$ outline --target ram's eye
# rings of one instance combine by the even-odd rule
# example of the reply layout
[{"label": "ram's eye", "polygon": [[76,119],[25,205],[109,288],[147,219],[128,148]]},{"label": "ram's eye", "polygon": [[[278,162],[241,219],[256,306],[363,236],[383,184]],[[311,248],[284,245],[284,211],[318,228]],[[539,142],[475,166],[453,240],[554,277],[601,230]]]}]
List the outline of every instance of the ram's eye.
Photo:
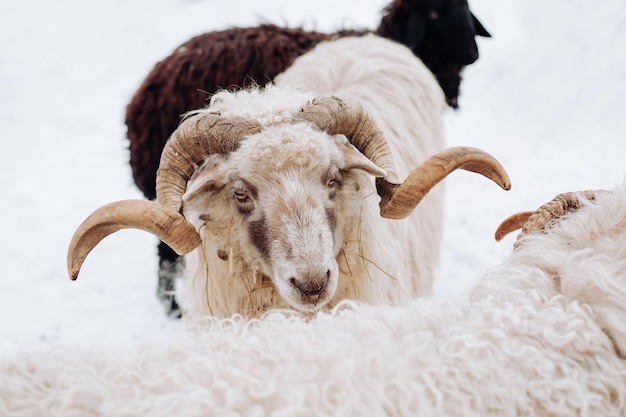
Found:
[{"label": "ram's eye", "polygon": [[241,203],[246,201],[249,200],[249,197],[246,191],[244,190],[234,190],[234,195],[236,200]]},{"label": "ram's eye", "polygon": [[334,198],[338,189],[340,188],[341,184],[341,180],[339,176],[337,175],[333,175],[327,180],[326,184],[328,191],[329,198],[332,199]]},{"label": "ram's eye", "polygon": [[241,214],[248,214],[252,212],[254,208],[254,201],[250,196],[246,188],[242,186],[234,186],[233,189],[233,196],[236,203],[238,209]]}]

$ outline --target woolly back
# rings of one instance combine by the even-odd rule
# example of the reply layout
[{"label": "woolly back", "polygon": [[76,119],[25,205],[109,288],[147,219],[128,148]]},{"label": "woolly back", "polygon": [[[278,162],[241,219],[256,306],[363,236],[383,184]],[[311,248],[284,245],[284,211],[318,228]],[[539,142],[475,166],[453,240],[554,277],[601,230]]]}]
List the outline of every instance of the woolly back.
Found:
[{"label": "woolly back", "polygon": [[[623,319],[626,315],[626,187],[620,186],[611,193],[598,194],[593,202],[581,197],[582,208],[548,225],[546,233],[525,235],[520,241],[520,245],[505,263],[490,270],[484,285],[492,290],[495,286],[537,291],[540,302],[561,293],[567,300],[589,306],[604,330],[612,338],[623,357],[626,353],[626,326]],[[475,294],[484,293],[483,287],[479,286]]]},{"label": "woolly back", "polygon": [[626,393],[622,387],[626,364],[612,353],[607,339],[598,332],[588,315],[562,302],[548,309],[518,308],[497,309],[484,303],[469,306],[462,300],[422,300],[402,308],[378,307],[342,303],[336,310],[308,321],[288,313],[273,313],[255,321],[237,317],[227,320],[207,319],[190,328],[186,335],[169,344],[143,343],[116,349],[64,347],[51,352],[25,352],[12,359],[0,359],[0,408],[5,416],[149,416],[247,415],[264,416],[289,415],[352,416],[399,416],[484,417],[553,415],[558,416],[581,415],[612,417],[625,415]]}]

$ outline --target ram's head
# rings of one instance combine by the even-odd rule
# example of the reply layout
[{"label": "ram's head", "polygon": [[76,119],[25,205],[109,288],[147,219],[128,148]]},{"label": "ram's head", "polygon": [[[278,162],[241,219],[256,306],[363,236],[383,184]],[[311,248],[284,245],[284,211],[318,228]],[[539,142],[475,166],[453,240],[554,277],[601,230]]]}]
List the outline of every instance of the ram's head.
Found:
[{"label": "ram's head", "polygon": [[[341,228],[345,227],[343,197],[359,186],[352,178],[363,173],[376,177],[376,188],[380,197],[380,215],[387,218],[400,219],[408,216],[430,189],[452,171],[459,168],[479,173],[491,179],[506,190],[511,186],[508,176],[499,163],[485,152],[472,148],[452,148],[433,156],[412,172],[403,183],[399,182],[388,145],[382,133],[360,105],[333,97],[322,97],[313,100],[291,116],[290,133],[297,132],[298,138],[289,137],[281,127],[262,126],[258,121],[224,116],[203,110],[187,117],[173,134],[163,152],[156,185],[158,203],[138,200],[117,202],[99,208],[81,224],[71,241],[68,256],[68,270],[71,278],[75,279],[86,256],[105,236],[123,228],[139,228],[153,233],[180,254],[186,254],[202,244],[201,234],[215,236],[217,224],[221,224],[219,234],[237,234],[238,241],[246,243],[237,248],[220,246],[220,238],[208,247],[213,253],[203,253],[210,261],[222,262],[233,256],[240,257],[248,265],[268,278],[288,304],[300,310],[316,310],[333,298],[338,278],[337,256],[343,244]],[[317,154],[313,146],[298,155],[291,155],[290,146],[304,138],[311,143],[319,143],[332,150]],[[291,161],[286,165],[271,162],[273,157],[278,161]],[[266,146],[266,137],[271,137],[272,146]]]}]

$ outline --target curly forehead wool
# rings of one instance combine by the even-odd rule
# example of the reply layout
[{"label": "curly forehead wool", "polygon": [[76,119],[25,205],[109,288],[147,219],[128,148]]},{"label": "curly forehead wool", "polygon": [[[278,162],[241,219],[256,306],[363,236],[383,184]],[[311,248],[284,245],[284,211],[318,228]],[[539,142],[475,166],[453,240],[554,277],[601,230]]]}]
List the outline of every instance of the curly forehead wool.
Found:
[{"label": "curly forehead wool", "polygon": [[285,124],[265,128],[262,132],[250,136],[242,141],[241,147],[232,156],[232,160],[242,168],[247,167],[254,167],[255,171],[264,170],[282,171],[289,168],[312,166],[327,166],[332,159],[336,160],[340,157],[337,148],[331,145],[331,138],[327,135],[310,127],[305,123]]},{"label": "curly forehead wool", "polygon": [[282,170],[293,167],[303,167],[313,165],[327,165],[331,159],[340,158],[336,147],[329,146],[332,142],[328,135],[317,130],[305,122],[294,122],[294,116],[302,107],[313,99],[313,95],[302,92],[294,88],[279,88],[270,84],[263,89],[253,89],[235,92],[221,92],[215,95],[208,110],[212,112],[219,111],[221,115],[226,117],[235,116],[253,119],[265,127],[261,132],[249,136],[242,141],[239,149],[232,154],[232,161],[241,168],[254,167],[255,171]]}]

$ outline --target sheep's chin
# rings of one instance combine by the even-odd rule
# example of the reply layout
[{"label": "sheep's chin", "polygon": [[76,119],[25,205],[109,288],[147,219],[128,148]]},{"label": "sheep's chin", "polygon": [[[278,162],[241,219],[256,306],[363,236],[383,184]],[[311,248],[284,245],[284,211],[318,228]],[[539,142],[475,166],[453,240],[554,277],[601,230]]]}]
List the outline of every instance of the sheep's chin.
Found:
[{"label": "sheep's chin", "polygon": [[335,295],[338,283],[338,266],[335,260],[328,264],[329,278],[324,288],[319,294],[313,295],[306,294],[300,290],[291,282],[291,278],[294,276],[292,268],[283,268],[275,273],[271,279],[276,289],[282,298],[294,309],[303,312],[311,313],[318,311],[324,307]]}]

